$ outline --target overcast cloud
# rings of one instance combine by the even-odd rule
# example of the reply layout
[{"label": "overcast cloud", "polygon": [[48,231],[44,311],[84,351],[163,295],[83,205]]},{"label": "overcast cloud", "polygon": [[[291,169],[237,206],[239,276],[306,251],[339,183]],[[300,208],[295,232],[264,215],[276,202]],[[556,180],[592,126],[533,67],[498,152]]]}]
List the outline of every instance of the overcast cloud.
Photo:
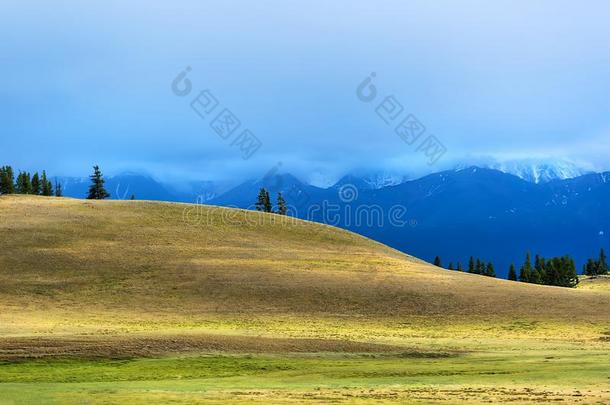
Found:
[{"label": "overcast cloud", "polygon": [[[443,168],[460,161],[488,155],[503,158],[548,157],[566,158],[600,169],[610,169],[610,102],[610,30],[607,25],[610,5],[602,1],[493,1],[306,1],[236,1],[214,2],[194,1],[117,1],[91,2],[3,1],[0,7],[0,128],[1,134],[0,161],[26,170],[42,169],[61,175],[84,175],[95,162],[110,173],[126,170],[144,170],[162,178],[218,179],[262,173],[280,161],[284,170],[306,176],[333,175],[358,167],[385,167],[424,172]],[[426,157],[404,142],[375,113],[375,105],[361,102],[356,96],[356,86],[373,71],[380,96],[393,95],[447,147],[447,153],[434,167],[428,167]],[[257,154],[244,161],[238,149],[219,137],[189,106],[192,97],[206,88],[264,143]],[[172,94],[170,83],[188,65],[194,93],[182,98]]]}]

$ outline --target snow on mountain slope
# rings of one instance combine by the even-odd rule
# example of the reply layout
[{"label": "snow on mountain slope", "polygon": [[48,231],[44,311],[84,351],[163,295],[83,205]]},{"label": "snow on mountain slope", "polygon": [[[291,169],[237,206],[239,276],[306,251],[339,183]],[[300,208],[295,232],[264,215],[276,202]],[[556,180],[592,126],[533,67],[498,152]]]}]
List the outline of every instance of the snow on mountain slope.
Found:
[{"label": "snow on mountain slope", "polygon": [[[547,183],[554,180],[562,180],[574,178],[591,173],[593,171],[571,161],[559,159],[530,159],[501,161],[490,158],[485,158],[454,166],[456,171],[474,167],[498,170],[505,173],[514,175],[526,181],[537,184]],[[359,187],[376,190],[391,186],[396,186],[419,177],[396,171],[381,170],[375,171],[355,170],[343,177],[332,186],[336,188],[347,182],[352,183],[358,183]]]},{"label": "snow on mountain slope", "polygon": [[399,185],[411,179],[406,175],[404,175],[383,171],[381,172],[376,172],[367,174],[362,177],[362,180],[366,183],[373,189],[380,189],[385,187]]},{"label": "snow on mountain slope", "polygon": [[498,161],[489,163],[481,166],[488,168],[497,170],[514,175],[532,183],[546,183],[553,180],[563,180],[577,177],[592,172],[572,162],[564,160],[558,160],[547,159],[543,160],[527,159],[523,160]]}]

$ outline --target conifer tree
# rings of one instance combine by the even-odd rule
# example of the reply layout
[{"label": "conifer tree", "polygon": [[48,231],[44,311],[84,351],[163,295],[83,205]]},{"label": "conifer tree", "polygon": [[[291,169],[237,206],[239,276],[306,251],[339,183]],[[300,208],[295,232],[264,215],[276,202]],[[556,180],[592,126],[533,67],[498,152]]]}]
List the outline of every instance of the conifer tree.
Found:
[{"label": "conifer tree", "polygon": [[573,259],[568,256],[564,256],[557,258],[553,259],[555,262],[555,275],[553,285],[565,287],[574,287],[578,284],[578,279]]},{"label": "conifer tree", "polygon": [[584,266],[583,273],[588,276],[593,276],[597,274],[597,262],[590,258],[589,258],[587,262]]},{"label": "conifer tree", "polygon": [[607,258],[605,252],[603,248],[601,248],[597,261],[592,259],[590,257],[585,265],[584,264],[583,270],[584,274],[590,276],[601,275],[608,274],[609,268],[608,269]]},{"label": "conifer tree", "polygon": [[547,260],[546,271],[547,280],[545,280],[545,284],[564,287],[575,287],[579,282],[574,261],[570,256],[565,256],[561,257],[557,257]]},{"label": "conifer tree", "polygon": [[47,179],[46,171],[43,170],[41,180],[41,194],[44,196],[51,196],[53,195],[53,191],[51,182]]},{"label": "conifer tree", "polygon": [[257,201],[256,202],[255,207],[257,211],[265,211],[265,202],[266,190],[263,188],[261,188],[257,197]]},{"label": "conifer tree", "polygon": [[540,273],[536,267],[534,267],[531,271],[529,279],[529,282],[535,284],[542,284],[542,278]]},{"label": "conifer tree", "polygon": [[579,282],[578,273],[577,275],[576,266],[574,260],[570,257],[566,255],[566,259],[565,282],[564,286],[569,287],[576,287]]},{"label": "conifer tree", "polygon": [[474,273],[475,271],[475,264],[474,259],[472,256],[469,258],[468,273]]},{"label": "conifer tree", "polygon": [[272,205],[270,199],[269,193],[265,188],[261,188],[258,196],[257,201],[255,206],[258,211],[267,212],[269,213],[272,212]]},{"label": "conifer tree", "polygon": [[15,192],[14,181],[14,175],[13,170],[11,166],[4,166],[0,168],[0,194],[11,194]]},{"label": "conifer tree", "polygon": [[460,272],[463,272],[463,268],[460,262],[457,263],[457,268],[456,270]]},{"label": "conifer tree", "polygon": [[511,264],[509,269],[508,276],[508,280],[515,281],[517,281],[517,276],[514,264]]},{"label": "conifer tree", "polygon": [[597,262],[597,269],[596,274],[601,275],[609,274],[608,273],[608,266],[606,257],[605,252],[603,248],[601,248],[600,251],[599,258]]},{"label": "conifer tree", "polygon": [[38,172],[35,172],[32,177],[31,180],[31,194],[38,195],[42,194],[41,193],[41,184]]},{"label": "conifer tree", "polygon": [[61,197],[63,196],[63,192],[62,188],[61,183],[56,180],[55,183],[55,196],[57,197]]},{"label": "conifer tree", "polygon": [[277,198],[278,214],[282,215],[286,215],[287,213],[287,207],[286,202],[283,197],[281,192],[278,192]]},{"label": "conifer tree", "polygon": [[475,268],[474,274],[483,274],[484,272],[484,266],[480,259],[477,258]]},{"label": "conifer tree", "polygon": [[30,174],[27,172],[20,172],[18,176],[17,175],[16,192],[19,194],[31,194],[32,192],[32,187],[31,183]]},{"label": "conifer tree", "polygon": [[545,260],[544,258],[538,255],[536,255],[536,259],[535,263],[534,270],[538,273],[536,277],[538,277],[539,281],[539,284],[544,284],[546,283],[546,279]]},{"label": "conifer tree", "polygon": [[265,212],[269,213],[273,212],[273,207],[271,201],[269,192],[266,189],[265,191]]},{"label": "conifer tree", "polygon": [[485,275],[491,277],[496,277],[496,275],[494,267],[492,263],[493,262],[489,262],[486,267],[485,270]]},{"label": "conifer tree", "polygon": [[560,270],[561,264],[557,258],[551,258],[547,261],[546,270],[546,277],[543,284],[550,285],[560,285]]},{"label": "conifer tree", "polygon": [[451,261],[448,266],[448,270],[454,270],[453,265],[453,264]]},{"label": "conifer tree", "polygon": [[104,199],[109,197],[110,195],[104,187],[104,180],[101,172],[98,165],[93,166],[94,172],[90,177],[92,183],[90,186],[88,194],[87,199]]},{"label": "conifer tree", "polygon": [[528,252],[526,255],[525,263],[524,264],[521,268],[520,270],[519,281],[524,282],[530,282],[531,274],[532,270],[530,253]]},{"label": "conifer tree", "polygon": [[441,262],[441,260],[439,256],[436,256],[434,260],[434,263],[433,264],[438,267],[442,267]]},{"label": "conifer tree", "polygon": [[540,265],[541,256],[538,254],[535,255],[534,264],[534,268],[538,268]]}]

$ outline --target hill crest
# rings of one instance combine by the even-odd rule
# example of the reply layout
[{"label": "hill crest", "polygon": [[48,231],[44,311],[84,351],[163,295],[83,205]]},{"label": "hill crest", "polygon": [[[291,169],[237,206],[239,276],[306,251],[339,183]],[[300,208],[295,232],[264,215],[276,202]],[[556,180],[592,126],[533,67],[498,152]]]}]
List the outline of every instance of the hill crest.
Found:
[{"label": "hill crest", "polygon": [[[22,196],[2,196],[0,200],[0,241],[8,253],[0,256],[0,301],[8,315],[13,306],[24,305],[38,310],[96,312],[145,310],[152,314],[191,316],[195,314],[251,314],[272,312],[279,314],[319,314],[349,316],[399,317],[409,315],[499,317],[525,316],[598,318],[609,316],[590,309],[610,305],[610,294],[531,285],[440,269],[348,231],[277,215],[209,206],[139,201],[95,201]],[[184,212],[197,209],[206,221],[185,223]]]}]

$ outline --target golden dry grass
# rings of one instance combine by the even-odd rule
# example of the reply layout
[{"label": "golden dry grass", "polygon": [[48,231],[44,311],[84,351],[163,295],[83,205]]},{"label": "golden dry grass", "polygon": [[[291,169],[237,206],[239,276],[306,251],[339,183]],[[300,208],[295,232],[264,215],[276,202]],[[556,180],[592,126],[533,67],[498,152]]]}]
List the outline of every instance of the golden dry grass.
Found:
[{"label": "golden dry grass", "polygon": [[604,291],[610,292],[610,275],[602,275],[598,276],[581,276],[579,283],[577,287],[581,289]]},{"label": "golden dry grass", "polygon": [[[0,198],[0,242],[5,253],[0,256],[0,303],[3,316],[33,312],[71,313],[79,318],[117,313],[139,313],[152,318],[199,317],[205,314],[246,316],[260,314],[360,317],[449,316],[563,319],[610,320],[609,311],[591,310],[610,306],[610,294],[599,292],[531,285],[442,270],[352,233],[327,226],[262,213],[151,202],[115,201],[90,201],[35,197],[12,196]],[[199,222],[185,214],[185,209],[199,209]]]}]

